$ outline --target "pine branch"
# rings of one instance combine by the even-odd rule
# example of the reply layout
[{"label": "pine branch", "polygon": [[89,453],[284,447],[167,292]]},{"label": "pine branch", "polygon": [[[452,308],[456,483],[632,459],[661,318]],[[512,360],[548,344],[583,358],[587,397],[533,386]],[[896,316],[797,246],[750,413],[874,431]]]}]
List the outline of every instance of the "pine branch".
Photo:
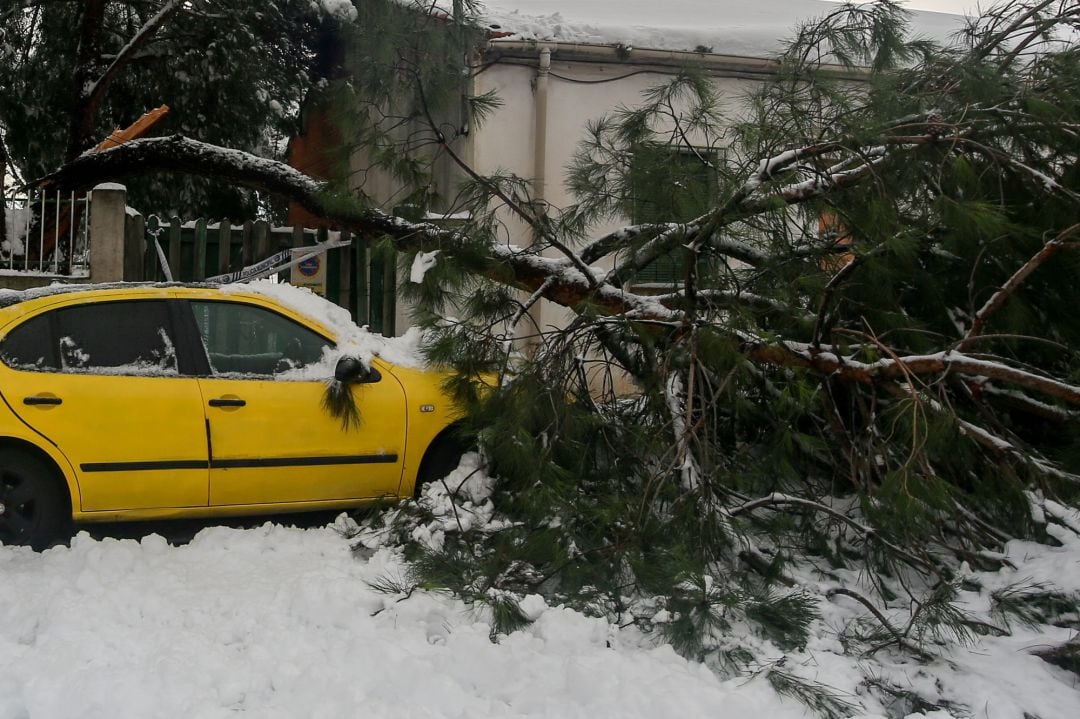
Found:
[{"label": "pine branch", "polygon": [[764,507],[793,506],[799,507],[828,515],[859,531],[865,540],[874,539],[896,556],[903,559],[912,566],[924,570],[935,571],[934,566],[926,560],[916,556],[899,546],[881,537],[875,529],[856,520],[837,510],[822,503],[800,497],[775,493],[747,502],[727,510],[732,518]]},{"label": "pine branch", "polygon": [[846,596],[853,599],[865,607],[875,618],[878,622],[893,638],[897,645],[911,652],[925,661],[929,661],[933,658],[927,653],[907,639],[906,634],[897,629],[867,597],[855,591],[842,587],[834,587],[826,591],[826,597],[830,599],[836,596]]},{"label": "pine branch", "polygon": [[1047,32],[1064,23],[1070,18],[1080,17],[1080,8],[1074,8],[1060,15],[1054,16],[1032,25],[1026,37],[1014,46],[999,65],[999,71],[1003,72],[1009,68],[1033,42],[1045,36]]},{"label": "pine branch", "polygon": [[80,101],[86,113],[93,117],[112,81],[133,58],[136,52],[149,42],[164,23],[178,10],[184,5],[184,0],[168,0],[157,13],[144,23],[117,54],[101,75],[86,88]]},{"label": "pine branch", "polygon": [[978,385],[978,397],[985,401],[994,401],[1010,409],[1019,410],[1034,416],[1061,423],[1075,421],[1080,418],[1080,412],[1067,410],[1055,405],[1037,400],[1017,390],[1009,390],[1001,389],[987,382],[980,382],[975,378],[964,378]]},{"label": "pine branch", "polygon": [[429,130],[433,132],[438,143],[456,165],[471,178],[485,187],[496,197],[502,200],[520,219],[531,227],[545,242],[558,251],[580,272],[593,290],[597,289],[599,285],[592,271],[585,262],[560,241],[551,231],[549,221],[541,214],[527,211],[517,200],[506,193],[497,185],[481,175],[458,155],[448,141],[431,114],[431,109],[427,101],[422,80],[419,76],[414,74],[414,78],[420,99],[422,112],[427,121]]},{"label": "pine branch", "polygon": [[990,316],[997,311],[1025,280],[1033,272],[1048,260],[1059,250],[1071,246],[1065,241],[1080,231],[1080,223],[1068,227],[1047,243],[1009,278],[1004,285],[995,292],[977,312],[970,328],[961,341],[956,346],[956,351],[963,352],[969,348],[973,341],[982,331]]},{"label": "pine branch", "polygon": [[[696,297],[703,301],[723,307],[746,307],[766,311],[771,311],[786,315],[791,313],[793,308],[787,303],[766,296],[745,291],[731,291],[721,290],[703,289],[696,292]],[[687,298],[684,291],[653,295],[654,299],[670,309],[681,309]],[[804,315],[803,319],[812,319],[811,315]]]},{"label": "pine branch", "polygon": [[973,59],[977,61],[984,59],[1005,43],[1016,32],[1022,29],[1029,21],[1058,0],[1041,0],[1043,1],[1028,8],[1018,16],[1003,30],[987,34],[973,49]]},{"label": "pine branch", "polygon": [[823,375],[834,376],[869,385],[885,380],[901,379],[910,376],[940,375],[949,372],[959,372],[979,377],[1000,380],[1038,391],[1071,404],[1080,405],[1080,387],[994,361],[976,358],[948,350],[928,355],[911,355],[884,359],[871,363],[865,363],[849,358],[840,357],[827,347],[819,349],[803,343],[785,342],[772,344],[750,341],[744,343],[744,353],[755,361],[782,366],[797,366],[811,369]]}]

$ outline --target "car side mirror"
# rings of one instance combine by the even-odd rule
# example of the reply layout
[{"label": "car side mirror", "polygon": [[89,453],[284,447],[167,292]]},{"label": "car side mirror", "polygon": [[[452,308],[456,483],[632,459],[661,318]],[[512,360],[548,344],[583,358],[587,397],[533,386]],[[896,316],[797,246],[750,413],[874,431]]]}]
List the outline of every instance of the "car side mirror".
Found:
[{"label": "car side mirror", "polygon": [[345,384],[369,383],[378,382],[381,378],[381,374],[373,367],[368,367],[359,359],[355,357],[343,356],[338,361],[335,368],[334,381]]},{"label": "car side mirror", "polygon": [[350,383],[363,381],[371,371],[357,358],[348,356],[343,356],[338,361],[335,368],[334,379],[339,382],[346,383]]},{"label": "car side mirror", "polygon": [[353,395],[352,384],[374,382],[380,379],[379,373],[373,368],[366,367],[358,357],[342,356],[336,364],[333,379],[327,383],[322,403],[324,408],[332,416],[341,420],[343,431],[360,425],[360,412]]}]

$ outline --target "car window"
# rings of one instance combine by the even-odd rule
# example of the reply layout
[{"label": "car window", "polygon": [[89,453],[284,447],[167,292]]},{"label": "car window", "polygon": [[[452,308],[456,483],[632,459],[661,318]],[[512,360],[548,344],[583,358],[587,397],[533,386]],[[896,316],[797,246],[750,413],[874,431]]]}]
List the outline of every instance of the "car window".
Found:
[{"label": "car window", "polygon": [[58,367],[56,352],[52,342],[48,318],[46,315],[37,315],[14,328],[0,343],[0,359],[9,366],[18,369],[43,371],[54,370]]},{"label": "car window", "polygon": [[333,347],[333,343],[312,330],[286,317],[261,307],[233,302],[211,301],[192,301],[191,305],[207,354],[211,370],[215,374],[266,376],[296,374],[296,370],[315,364],[323,359],[325,350]]},{"label": "car window", "polygon": [[55,337],[61,370],[99,374],[178,375],[177,361],[168,308],[165,301],[129,301],[88,304],[55,310]]}]

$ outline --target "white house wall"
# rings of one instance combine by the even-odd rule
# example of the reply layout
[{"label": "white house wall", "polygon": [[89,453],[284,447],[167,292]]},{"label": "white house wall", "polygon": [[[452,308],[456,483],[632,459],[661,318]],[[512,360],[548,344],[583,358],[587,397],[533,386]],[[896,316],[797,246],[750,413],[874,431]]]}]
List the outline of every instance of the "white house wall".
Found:
[{"label": "white house wall", "polygon": [[[565,184],[565,174],[575,152],[585,137],[587,123],[624,106],[640,105],[645,91],[672,80],[674,71],[645,71],[633,64],[565,62],[553,55],[548,84],[545,199],[554,212],[573,203],[574,199]],[[538,67],[496,63],[478,75],[476,91],[480,93],[495,90],[504,103],[473,137],[473,164],[480,173],[510,172],[529,179],[534,176],[534,145],[536,141],[535,82]],[[757,84],[755,80],[715,76],[713,83],[723,100],[723,107],[733,116],[737,114],[746,94]],[[569,311],[546,302],[541,304],[538,319],[542,326],[564,324]],[[507,222],[507,241],[525,248],[532,240],[528,228],[520,223]],[[629,223],[629,218],[619,218],[595,228],[593,234],[601,234]]]}]

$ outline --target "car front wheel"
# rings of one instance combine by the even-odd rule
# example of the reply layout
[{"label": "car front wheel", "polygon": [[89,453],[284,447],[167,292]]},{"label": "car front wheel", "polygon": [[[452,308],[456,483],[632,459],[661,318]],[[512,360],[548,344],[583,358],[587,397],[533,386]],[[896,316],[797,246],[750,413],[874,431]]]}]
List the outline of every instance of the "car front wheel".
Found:
[{"label": "car front wheel", "polygon": [[424,485],[444,478],[458,466],[464,453],[468,450],[468,446],[459,438],[450,434],[445,434],[435,440],[427,452],[419,470],[414,490],[414,496],[419,497]]},{"label": "car front wheel", "polygon": [[66,494],[48,467],[38,459],[19,450],[0,450],[0,544],[17,545],[27,545],[39,551],[50,546],[56,541],[62,539],[70,521],[70,509],[66,500]]}]

